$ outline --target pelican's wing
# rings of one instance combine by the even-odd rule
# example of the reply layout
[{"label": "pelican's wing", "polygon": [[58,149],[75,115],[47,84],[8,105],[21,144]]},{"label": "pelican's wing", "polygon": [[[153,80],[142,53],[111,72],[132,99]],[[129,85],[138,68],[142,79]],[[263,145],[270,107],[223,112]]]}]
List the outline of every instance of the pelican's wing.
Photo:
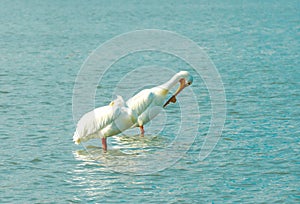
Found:
[{"label": "pelican's wing", "polygon": [[120,114],[122,105],[125,103],[121,103],[122,98],[117,97],[119,98],[114,101],[108,106],[106,106],[94,109],[94,110],[85,114],[79,121],[77,125],[76,131],[74,134],[73,139],[75,143],[78,143],[89,140],[95,136],[97,136],[97,132],[113,122]]},{"label": "pelican's wing", "polygon": [[140,115],[150,106],[154,99],[154,93],[150,90],[152,89],[146,89],[144,90],[143,90],[128,100],[126,103],[128,106],[130,108],[135,111],[136,111],[137,115]]}]

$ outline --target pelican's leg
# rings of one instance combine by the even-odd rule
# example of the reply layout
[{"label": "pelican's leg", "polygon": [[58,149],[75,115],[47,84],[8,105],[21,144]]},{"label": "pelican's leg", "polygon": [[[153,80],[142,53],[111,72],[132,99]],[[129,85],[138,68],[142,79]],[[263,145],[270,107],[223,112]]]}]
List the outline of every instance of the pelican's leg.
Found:
[{"label": "pelican's leg", "polygon": [[107,150],[107,138],[103,137],[102,140],[102,148],[105,153]]},{"label": "pelican's leg", "polygon": [[144,136],[144,131],[145,133],[143,125],[141,126],[139,126],[141,134],[141,136]]}]

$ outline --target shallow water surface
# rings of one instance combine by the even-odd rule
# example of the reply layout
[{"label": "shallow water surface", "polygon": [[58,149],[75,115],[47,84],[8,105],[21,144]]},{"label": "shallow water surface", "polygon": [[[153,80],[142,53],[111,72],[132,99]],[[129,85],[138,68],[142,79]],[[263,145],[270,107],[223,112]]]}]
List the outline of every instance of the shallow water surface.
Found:
[{"label": "shallow water surface", "polygon": [[[0,156],[0,203],[7,203],[234,203],[300,203],[300,155],[299,149],[300,145],[299,44],[299,1],[225,1],[194,1],[190,2],[172,1],[134,1],[126,4],[121,1],[106,2],[98,1],[9,1],[3,0],[0,9],[0,62],[1,66],[0,81],[0,137],[1,141]],[[149,28],[171,30],[191,39],[204,49],[213,61],[222,77],[226,93],[227,115],[222,136],[212,153],[202,162],[197,159],[209,127],[211,116],[211,107],[209,94],[201,77],[195,75],[193,85],[178,97],[187,110],[188,117],[184,117],[182,133],[178,134],[180,121],[179,104],[172,104],[146,127],[146,135],[142,139],[138,134],[138,129],[130,130],[122,137],[109,138],[109,150],[105,155],[100,148],[100,140],[93,140],[84,147],[73,144],[72,137],[75,127],[72,112],[72,97],[75,80],[81,66],[90,53],[102,43],[125,32]],[[112,66],[109,74],[96,89],[95,106],[107,105],[117,92],[127,99],[139,90],[165,82],[172,75],[156,73],[161,76],[144,86],[134,87],[148,78],[135,76],[128,81],[122,77],[126,74],[118,70],[135,69],[140,71],[149,66],[166,68],[175,72],[186,68],[192,70],[190,66],[176,57],[161,53],[142,52],[122,59]],[[201,117],[195,120],[198,116],[187,106],[190,99],[189,91],[195,92]]]}]

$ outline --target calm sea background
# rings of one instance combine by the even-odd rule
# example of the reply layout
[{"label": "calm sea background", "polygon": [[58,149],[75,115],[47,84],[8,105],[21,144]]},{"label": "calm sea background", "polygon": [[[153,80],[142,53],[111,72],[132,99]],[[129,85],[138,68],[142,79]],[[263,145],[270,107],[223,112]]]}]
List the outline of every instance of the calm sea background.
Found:
[{"label": "calm sea background", "polygon": [[[13,1],[1,0],[0,12],[0,137],[1,141],[0,156],[0,203],[190,203],[300,203],[300,66],[300,1],[241,1],[235,0],[223,1],[76,1]],[[75,80],[82,64],[92,51],[106,41],[122,33],[149,28],[174,31],[191,39],[204,49],[213,61],[221,76],[225,87],[227,103],[227,116],[222,136],[212,153],[203,161],[198,161],[198,155],[209,125],[211,114],[209,96],[203,82],[197,76],[191,89],[198,94],[201,118],[192,125],[200,125],[194,144],[178,162],[165,170],[148,175],[140,176],[113,171],[99,161],[92,161],[83,147],[74,145],[72,141],[72,137],[75,127],[72,114],[72,96]],[[108,139],[110,151],[105,155],[96,147],[89,147],[92,153],[114,165],[118,165],[117,160],[128,161],[139,159],[139,155],[155,154],[156,150],[164,147],[172,141],[172,135],[166,131],[154,136],[150,134],[147,139],[139,140],[138,136]],[[155,64],[159,66],[182,68],[182,63],[165,55],[144,53],[136,58],[125,59],[114,66],[132,67]],[[106,105],[113,96],[104,91],[113,86],[113,81],[123,77],[123,73],[115,71],[106,81],[97,87],[96,106]],[[176,116],[165,125],[170,130],[176,127]],[[168,107],[169,114],[176,114],[179,105],[172,105]],[[151,133],[156,126],[152,124],[145,129]],[[162,119],[158,117],[155,124],[159,124]],[[95,146],[101,146],[96,141]]]}]

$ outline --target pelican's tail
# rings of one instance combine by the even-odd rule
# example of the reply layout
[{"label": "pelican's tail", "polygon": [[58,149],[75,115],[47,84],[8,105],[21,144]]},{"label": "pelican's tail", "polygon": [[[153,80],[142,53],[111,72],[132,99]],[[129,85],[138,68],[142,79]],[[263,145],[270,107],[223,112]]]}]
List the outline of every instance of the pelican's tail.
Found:
[{"label": "pelican's tail", "polygon": [[76,132],[78,131],[76,131],[73,136],[73,140],[76,145],[77,143],[77,145],[81,143],[81,139],[78,133]]}]

